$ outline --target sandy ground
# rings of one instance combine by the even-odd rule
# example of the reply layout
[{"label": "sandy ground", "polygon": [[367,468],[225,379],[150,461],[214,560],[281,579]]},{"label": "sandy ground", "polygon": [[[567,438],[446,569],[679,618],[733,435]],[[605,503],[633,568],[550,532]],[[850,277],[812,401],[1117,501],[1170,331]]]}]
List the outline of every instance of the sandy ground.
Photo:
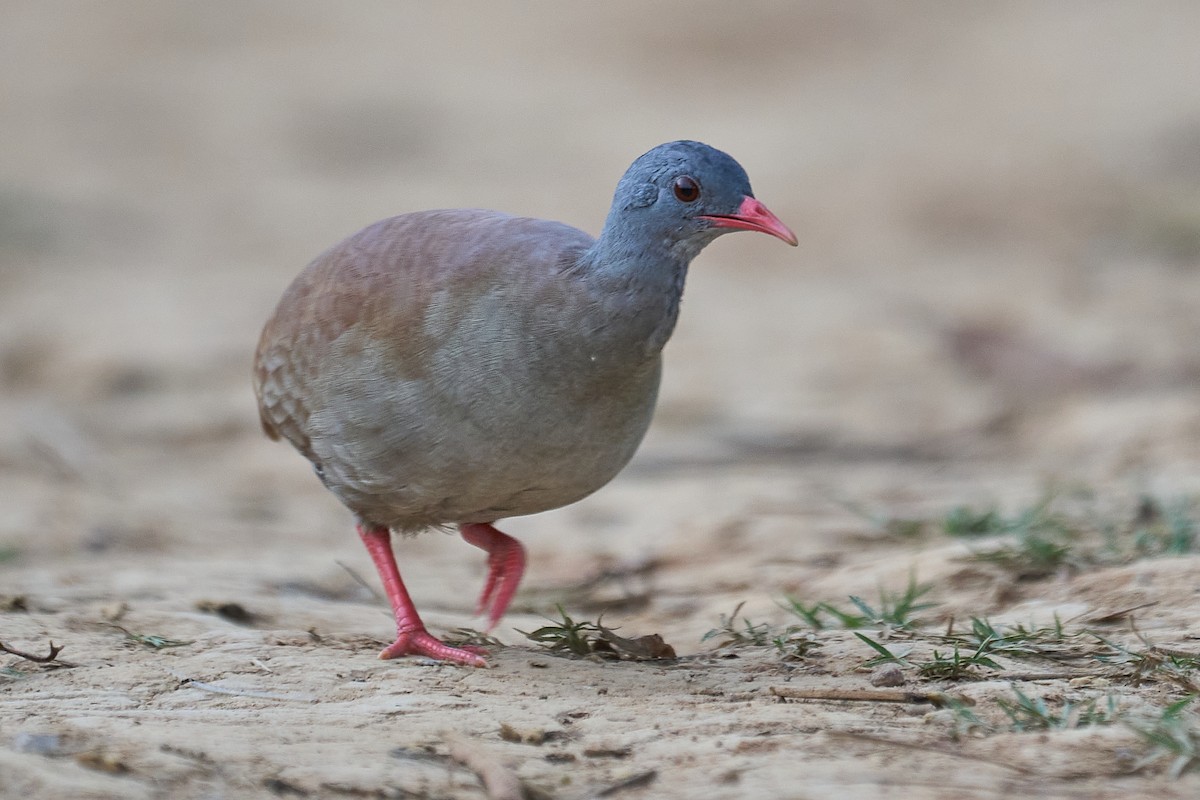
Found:
[{"label": "sandy ground", "polygon": [[[1188,685],[1116,666],[1009,661],[970,680],[930,680],[905,666],[903,690],[949,692],[971,700],[987,731],[923,704],[794,699],[781,693],[871,690],[868,646],[840,627],[810,632],[819,647],[792,661],[770,646],[718,649],[700,638],[738,605],[754,623],[801,624],[777,604],[785,596],[837,604],[904,589],[910,574],[931,585],[916,641],[873,625],[864,632],[928,657],[932,634],[976,615],[1007,623],[1090,625],[1128,646],[1197,651],[1198,555],[1075,563],[1030,580],[968,559],[975,548],[933,530],[905,538],[877,519],[940,519],[960,504],[1018,513],[1052,487],[1084,488],[1120,534],[1142,494],[1176,500],[1200,493],[1200,54],[1196,3],[724,3],[434,7],[434,3],[3,3],[0,18],[0,642],[32,653],[63,645],[57,665],[0,656],[0,796],[25,798],[494,797],[589,797],[827,798],[1196,797],[1200,775],[1178,776],[1128,724],[1017,733],[995,705],[1016,687],[1054,708],[1110,696],[1132,720],[1186,696]],[[472,205],[561,219],[596,232],[620,172],[647,147],[687,136],[730,150],[750,171],[758,196],[800,233],[798,251],[763,237],[727,237],[694,265],[654,427],[633,465],[606,489],[573,507],[504,524],[530,548],[530,572],[485,671],[374,658],[392,630],[367,559],[343,510],[291,450],[261,437],[248,384],[249,360],[259,327],[287,282],[316,252],[374,219],[417,208]],[[456,537],[430,533],[397,546],[409,585],[435,633],[480,624],[470,613],[484,563]],[[635,636],[659,632],[680,658],[645,662],[562,658],[525,639],[556,607]]]}]

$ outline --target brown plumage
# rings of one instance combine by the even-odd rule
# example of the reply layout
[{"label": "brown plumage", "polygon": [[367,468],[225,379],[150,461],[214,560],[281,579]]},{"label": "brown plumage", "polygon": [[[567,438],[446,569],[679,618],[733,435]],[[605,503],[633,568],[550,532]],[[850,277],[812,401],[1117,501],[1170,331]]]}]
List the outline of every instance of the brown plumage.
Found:
[{"label": "brown plumage", "polygon": [[588,284],[570,278],[570,267],[593,242],[587,235],[561,224],[479,211],[437,211],[405,215],[377,223],[316,258],[285,294],[263,333],[256,358],[256,388],[263,427],[274,438],[285,437],[311,461],[327,486],[364,522],[406,532],[443,524],[491,521],[501,517],[534,513],[574,502],[609,481],[633,453],[649,422],[658,375],[658,353],[647,354],[633,363],[623,357],[620,370],[608,363],[628,329],[585,331],[594,346],[609,351],[603,358],[580,350],[576,337],[605,306]]}]

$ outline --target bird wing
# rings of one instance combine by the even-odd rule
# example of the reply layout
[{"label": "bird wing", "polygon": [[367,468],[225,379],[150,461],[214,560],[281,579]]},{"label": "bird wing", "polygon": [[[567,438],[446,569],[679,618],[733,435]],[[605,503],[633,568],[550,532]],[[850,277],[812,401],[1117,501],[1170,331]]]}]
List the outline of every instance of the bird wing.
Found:
[{"label": "bird wing", "polygon": [[561,288],[561,276],[594,241],[585,233],[564,224],[479,210],[444,210],[407,214],[380,221],[339,243],[313,261],[288,288],[263,331],[255,358],[254,378],[261,424],[270,439],[286,439],[315,463],[310,417],[333,398],[327,396],[332,389],[353,394],[369,387],[329,386],[322,376],[329,368],[331,358],[352,359],[371,343],[389,343],[385,351],[371,356],[386,359],[385,374],[390,378],[421,380],[432,367],[431,358],[450,328],[463,324],[461,317],[476,299],[498,291],[540,293]]}]

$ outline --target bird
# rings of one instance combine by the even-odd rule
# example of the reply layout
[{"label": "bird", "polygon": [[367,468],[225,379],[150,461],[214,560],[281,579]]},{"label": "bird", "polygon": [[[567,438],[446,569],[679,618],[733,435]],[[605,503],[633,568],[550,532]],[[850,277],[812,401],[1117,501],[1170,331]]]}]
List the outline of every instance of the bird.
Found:
[{"label": "bird", "polygon": [[261,333],[254,360],[254,388],[262,427],[270,439],[285,439],[307,458],[321,482],[350,510],[391,604],[397,639],[378,655],[382,660],[411,655],[468,666],[487,667],[485,649],[447,644],[428,632],[399,573],[391,537],[457,526],[462,539],[487,553],[487,573],[475,613],[486,613],[491,631],[511,603],[527,564],[523,544],[494,527],[496,520],[546,511],[576,502],[604,486],[629,462],[650,424],[659,388],[663,348],[675,327],[689,264],[705,246],[727,231],[761,231],[796,247],[797,236],[754,195],[746,172],[730,155],[700,142],[682,140],[659,145],[637,158],[620,179],[599,237],[563,223],[478,209],[431,210],[402,214],[372,224],[319,255],[289,285]]}]

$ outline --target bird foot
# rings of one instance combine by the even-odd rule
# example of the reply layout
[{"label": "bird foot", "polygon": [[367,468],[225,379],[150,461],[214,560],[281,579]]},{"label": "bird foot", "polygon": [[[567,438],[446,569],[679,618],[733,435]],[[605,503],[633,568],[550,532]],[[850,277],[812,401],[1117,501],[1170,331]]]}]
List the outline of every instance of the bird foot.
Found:
[{"label": "bird foot", "polygon": [[513,599],[525,570],[526,558],[524,547],[515,539],[499,531],[489,524],[467,524],[460,527],[462,537],[470,543],[488,552],[488,573],[476,609],[476,614],[488,613],[488,632],[494,628],[502,617]]},{"label": "bird foot", "polygon": [[485,668],[489,665],[483,657],[488,652],[484,649],[472,646],[454,647],[443,642],[434,637],[425,630],[421,628],[400,633],[395,642],[384,649],[379,655],[379,659],[386,660],[410,655],[423,656],[440,661],[446,661],[476,667]]}]

